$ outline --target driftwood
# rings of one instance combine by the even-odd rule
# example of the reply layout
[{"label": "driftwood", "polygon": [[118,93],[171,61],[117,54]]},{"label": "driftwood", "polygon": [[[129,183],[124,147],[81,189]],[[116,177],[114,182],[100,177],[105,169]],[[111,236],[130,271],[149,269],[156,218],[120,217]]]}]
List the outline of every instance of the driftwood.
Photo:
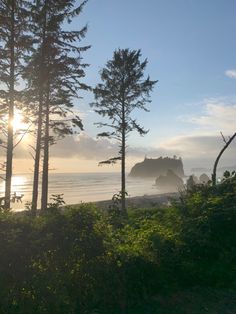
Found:
[{"label": "driftwood", "polygon": [[221,132],[222,139],[223,137],[223,141],[225,144],[223,148],[222,148],[215,161],[213,169],[212,178],[212,184],[215,185],[216,185],[216,177],[217,167],[220,159],[222,155],[227,148],[236,136],[236,133],[235,133],[230,137],[229,137],[227,141],[226,139],[222,133]]}]

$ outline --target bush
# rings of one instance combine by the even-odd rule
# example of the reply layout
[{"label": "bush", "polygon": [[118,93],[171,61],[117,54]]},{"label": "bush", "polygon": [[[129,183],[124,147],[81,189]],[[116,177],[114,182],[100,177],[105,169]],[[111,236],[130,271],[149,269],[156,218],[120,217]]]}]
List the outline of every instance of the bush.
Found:
[{"label": "bush", "polygon": [[196,186],[190,191],[185,191],[178,202],[173,202],[172,207],[163,209],[158,208],[130,210],[127,217],[110,212],[100,212],[92,204],[70,207],[63,212],[56,208],[44,212],[41,216],[34,218],[24,214],[0,213],[0,276],[0,313],[116,313],[127,312],[136,305],[141,304],[151,296],[198,285],[202,286],[235,288],[236,242],[236,180],[229,176],[223,183],[215,187],[207,186]]},{"label": "bush", "polygon": [[231,287],[235,286],[236,280],[235,272],[236,258],[236,184],[235,178],[230,178],[222,183],[214,187],[210,186],[195,186],[194,190],[183,195],[181,201],[174,205],[175,212],[180,218],[178,227],[180,234],[180,241],[183,243],[181,256],[183,279],[182,283],[189,285],[194,285],[199,284],[203,285],[224,286]]}]

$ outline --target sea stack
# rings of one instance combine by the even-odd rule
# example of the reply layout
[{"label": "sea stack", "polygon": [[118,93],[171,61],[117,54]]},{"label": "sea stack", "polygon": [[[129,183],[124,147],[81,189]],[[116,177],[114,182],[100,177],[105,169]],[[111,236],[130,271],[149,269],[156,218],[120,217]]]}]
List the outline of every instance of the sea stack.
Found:
[{"label": "sea stack", "polygon": [[156,178],[162,175],[166,175],[168,171],[168,170],[172,170],[176,175],[180,177],[184,177],[184,172],[182,159],[175,156],[172,158],[168,157],[150,158],[145,157],[145,158],[142,162],[138,163],[133,166],[129,175],[132,177],[149,178]]}]

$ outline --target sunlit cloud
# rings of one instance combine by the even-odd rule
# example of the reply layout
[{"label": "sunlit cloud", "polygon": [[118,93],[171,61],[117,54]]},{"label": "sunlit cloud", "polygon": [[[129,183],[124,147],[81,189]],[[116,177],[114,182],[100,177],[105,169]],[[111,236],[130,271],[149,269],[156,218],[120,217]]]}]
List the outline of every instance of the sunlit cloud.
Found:
[{"label": "sunlit cloud", "polygon": [[[182,157],[185,163],[191,162],[192,165],[211,165],[223,144],[220,132],[226,137],[232,135],[236,130],[235,124],[236,114],[236,101],[232,100],[221,100],[211,99],[205,100],[202,104],[202,113],[190,116],[182,116],[180,123],[189,123],[192,125],[191,130],[188,134],[176,135],[175,137],[167,138],[157,145],[149,146],[142,147],[133,145],[129,146],[127,150],[127,161],[131,166],[136,162],[142,160],[145,156],[154,158],[161,156],[171,156],[176,155]],[[118,144],[114,141],[104,138],[99,139],[91,136],[85,132],[81,132],[78,136],[69,136],[50,147],[50,156],[54,159],[64,160],[69,159],[92,162],[97,165],[99,161],[105,160],[109,158],[117,156],[119,149]],[[30,158],[29,152],[30,150],[29,146],[23,141],[15,151],[15,157],[19,159]],[[227,165],[236,164],[235,159],[236,141],[231,144],[223,159]],[[61,170],[64,167],[62,161]]]},{"label": "sunlit cloud", "polygon": [[201,158],[212,157],[216,155],[219,150],[222,144],[220,134],[215,136],[199,135],[200,136],[194,135],[177,136],[161,143],[160,148],[173,151],[175,153],[185,157],[186,158],[197,158],[195,157]]},{"label": "sunlit cloud", "polygon": [[201,134],[199,133],[209,134],[213,135],[220,132],[229,133],[235,132],[236,106],[236,101],[228,102],[219,101],[215,100],[206,101],[203,105],[203,110],[202,114],[196,115],[183,115],[179,117],[179,121],[183,123],[190,123],[193,125],[193,129],[192,134]]},{"label": "sunlit cloud", "polygon": [[54,157],[66,158],[73,157],[77,157],[81,159],[98,160],[102,160],[100,159],[114,157],[119,149],[117,144],[112,142],[107,139],[100,139],[94,138],[88,135],[84,132],[83,132],[77,136],[70,136],[60,141],[55,145],[51,149],[51,155]]},{"label": "sunlit cloud", "polygon": [[[199,160],[199,162],[207,160],[212,163],[216,157],[223,144],[222,138],[220,132],[222,132],[226,138],[236,132],[235,122],[236,116],[236,106],[235,102],[225,102],[214,100],[204,102],[204,109],[202,114],[191,116],[182,116],[180,121],[190,123],[193,125],[192,131],[188,134],[183,135],[164,140],[159,146],[160,150],[164,149],[178,155],[180,155],[185,159]],[[236,142],[233,142],[227,151],[224,155],[224,159],[228,162],[236,163],[235,158]]]},{"label": "sunlit cloud", "polygon": [[234,78],[235,80],[236,76],[236,69],[230,69],[232,70],[227,70],[225,71],[225,75],[230,78]]},{"label": "sunlit cloud", "polygon": [[221,103],[207,103],[205,109],[205,113],[202,115],[195,117],[192,118],[192,122],[196,124],[197,125],[209,130],[214,130],[218,131],[231,132],[235,131],[236,108],[236,104],[230,105],[229,105]]}]

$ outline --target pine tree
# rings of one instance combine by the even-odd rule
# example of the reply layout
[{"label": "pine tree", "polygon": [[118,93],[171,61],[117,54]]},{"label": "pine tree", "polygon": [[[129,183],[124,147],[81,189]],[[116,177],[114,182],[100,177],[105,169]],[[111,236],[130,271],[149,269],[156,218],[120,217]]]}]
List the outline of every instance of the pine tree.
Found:
[{"label": "pine tree", "polygon": [[45,92],[47,85],[46,61],[47,49],[47,43],[48,21],[49,19],[48,14],[50,4],[51,6],[51,1],[47,0],[34,0],[31,7],[32,23],[31,30],[34,35],[34,47],[32,50],[32,54],[26,60],[27,65],[23,75],[27,82],[27,91],[25,95],[29,105],[28,110],[29,114],[35,117],[34,121],[36,132],[36,140],[35,149],[32,145],[34,152],[32,156],[34,159],[33,190],[32,195],[32,206],[31,204],[32,213],[35,214],[36,212],[38,200],[39,176],[40,172],[40,164],[42,145],[43,112],[43,108],[45,103]]},{"label": "pine tree", "polygon": [[6,164],[5,187],[5,209],[10,208],[11,192],[11,186],[13,162],[14,138],[13,122],[14,118],[15,104],[19,94],[16,88],[19,76],[22,70],[22,61],[25,53],[29,47],[30,39],[28,33],[28,21],[29,15],[28,8],[29,2],[21,0],[1,0],[0,3],[0,82],[4,87],[0,92],[0,96],[3,101],[1,106],[1,110],[5,111],[7,116],[7,121],[6,134],[7,138],[6,145]]},{"label": "pine tree", "polygon": [[106,66],[102,70],[100,74],[102,83],[98,84],[94,90],[95,102],[91,104],[95,109],[96,112],[103,117],[108,118],[111,122],[101,122],[97,123],[98,127],[108,127],[112,130],[97,134],[100,137],[105,137],[117,140],[120,148],[119,155],[101,162],[100,164],[111,164],[121,160],[121,207],[123,212],[126,213],[126,191],[125,166],[127,142],[127,138],[130,132],[135,130],[141,135],[145,135],[148,131],[138,124],[136,120],[131,117],[131,113],[136,109],[147,111],[146,104],[150,102],[150,93],[157,81],[151,81],[149,77],[144,80],[144,72],[147,65],[147,60],[140,62],[141,54],[140,50],[119,49],[114,52],[113,59],[107,62]]},{"label": "pine tree", "polygon": [[48,194],[49,145],[55,143],[57,138],[73,133],[75,127],[83,128],[80,118],[73,112],[73,98],[77,97],[79,89],[89,89],[86,85],[81,83],[80,79],[85,76],[84,68],[88,65],[82,62],[81,54],[89,48],[89,46],[79,47],[78,44],[84,37],[87,30],[86,26],[78,31],[68,31],[63,29],[65,22],[71,22],[72,19],[80,14],[87,1],[83,1],[78,7],[74,7],[75,1],[59,1],[45,0],[43,1],[37,1],[34,11],[35,29],[35,37],[38,41],[32,57],[29,61],[28,72],[28,79],[30,88],[33,94],[38,90],[36,100],[39,103],[37,116],[37,138],[35,152],[34,183],[32,206],[34,212],[37,206],[38,192],[39,165],[40,161],[41,149],[43,149],[43,162],[42,191],[41,208],[47,208]]}]

